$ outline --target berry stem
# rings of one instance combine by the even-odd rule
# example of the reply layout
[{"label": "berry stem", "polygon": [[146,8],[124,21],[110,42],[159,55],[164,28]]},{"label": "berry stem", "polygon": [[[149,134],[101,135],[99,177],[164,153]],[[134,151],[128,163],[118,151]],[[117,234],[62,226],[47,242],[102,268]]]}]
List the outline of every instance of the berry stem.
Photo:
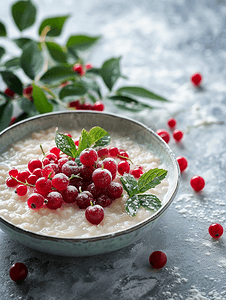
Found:
[{"label": "berry stem", "polygon": [[46,155],[41,144],[40,143],[40,147],[43,155],[45,158]]},{"label": "berry stem", "polygon": [[17,181],[17,182],[27,186],[34,187],[36,186],[31,184],[30,184],[26,181],[25,183],[19,180],[11,175],[10,177]]},{"label": "berry stem", "polygon": [[123,155],[118,154],[117,157],[119,157],[125,159],[129,161],[133,164],[132,160],[130,158],[122,156]]},{"label": "berry stem", "polygon": [[70,180],[74,178],[82,179],[83,178],[78,175],[72,174],[70,178],[68,179]]}]

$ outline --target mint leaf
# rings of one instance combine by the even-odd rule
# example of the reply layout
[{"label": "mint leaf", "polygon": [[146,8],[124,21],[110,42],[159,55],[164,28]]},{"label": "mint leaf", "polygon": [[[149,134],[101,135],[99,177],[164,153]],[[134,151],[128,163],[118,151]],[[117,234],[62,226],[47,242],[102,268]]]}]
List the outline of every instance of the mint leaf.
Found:
[{"label": "mint leaf", "polygon": [[124,174],[120,179],[124,189],[128,193],[129,197],[136,195],[139,189],[137,180],[131,174],[125,173]]},{"label": "mint leaf", "polygon": [[166,177],[167,173],[167,171],[163,169],[154,168],[146,172],[139,178],[138,183],[139,188],[138,193],[143,193],[148,190],[155,187],[157,185]]},{"label": "mint leaf", "polygon": [[12,5],[12,15],[15,23],[19,30],[22,31],[30,27],[34,24],[36,17],[36,8],[31,1],[19,1]]},{"label": "mint leaf", "polygon": [[84,129],[83,129],[79,140],[79,144],[77,152],[78,155],[85,149],[90,147],[90,145],[88,141],[88,137],[89,133]]},{"label": "mint leaf", "polygon": [[127,200],[125,208],[128,214],[133,217],[134,216],[138,213],[140,206],[140,204],[139,199],[137,195],[134,195],[134,196],[130,198]]},{"label": "mint leaf", "polygon": [[73,140],[70,137],[60,133],[57,130],[56,134],[55,139],[56,146],[64,153],[71,157],[76,158],[78,156],[77,152],[76,147]]},{"label": "mint leaf", "polygon": [[146,209],[149,210],[153,211],[157,211],[161,206],[162,205],[161,202],[156,195],[150,194],[143,194],[141,195],[137,195],[139,200],[140,205]]},{"label": "mint leaf", "polygon": [[106,134],[106,135],[99,139],[94,145],[94,147],[100,147],[107,146],[110,142],[111,138],[109,134]]},{"label": "mint leaf", "polygon": [[90,145],[91,145],[98,141],[106,135],[108,134],[108,132],[104,130],[104,129],[98,126],[91,128],[88,135],[88,140]]}]

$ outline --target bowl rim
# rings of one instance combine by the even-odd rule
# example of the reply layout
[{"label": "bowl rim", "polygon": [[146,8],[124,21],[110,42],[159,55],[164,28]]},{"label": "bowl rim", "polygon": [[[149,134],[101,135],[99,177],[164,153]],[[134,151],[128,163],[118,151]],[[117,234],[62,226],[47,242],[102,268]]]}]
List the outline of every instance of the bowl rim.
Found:
[{"label": "bowl rim", "polygon": [[[42,114],[28,118],[10,126],[0,132],[0,138],[9,131],[14,128],[32,121],[38,119],[48,118],[49,116],[61,114],[98,114],[124,119],[130,122],[135,123],[139,126],[145,129],[155,136],[159,141],[167,150],[176,168],[176,183],[173,191],[170,197],[166,203],[156,212],[149,217],[138,223],[128,228],[120,230],[116,232],[109,233],[91,237],[73,237],[75,238],[67,237],[62,237],[50,236],[30,231],[26,229],[21,228],[10,222],[4,219],[0,215],[0,222],[11,229],[20,233],[28,235],[34,238],[40,239],[44,239],[50,241],[75,243],[73,242],[83,242],[81,243],[90,242],[95,242],[101,240],[107,240],[113,237],[116,237],[132,233],[132,232],[144,227],[155,220],[166,211],[166,210],[170,205],[175,197],[179,188],[180,180],[180,172],[178,164],[175,155],[167,143],[164,142],[160,136],[156,134],[153,130],[144,124],[140,122],[129,117],[122,116],[118,114],[106,112],[91,111],[87,110],[88,111],[61,111],[53,112]],[[1,152],[4,153],[5,149]],[[31,132],[26,133],[30,134]]]}]

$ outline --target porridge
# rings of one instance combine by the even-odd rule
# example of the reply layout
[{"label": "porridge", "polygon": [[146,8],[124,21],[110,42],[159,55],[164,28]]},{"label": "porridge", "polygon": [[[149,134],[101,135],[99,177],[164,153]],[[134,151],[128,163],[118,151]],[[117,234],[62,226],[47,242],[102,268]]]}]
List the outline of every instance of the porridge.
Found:
[{"label": "porridge", "polygon": [[[46,202],[40,209],[32,209],[28,206],[27,201],[34,192],[34,187],[29,185],[25,196],[19,196],[15,191],[16,187],[8,187],[5,182],[9,176],[9,171],[15,168],[19,171],[28,170],[28,162],[35,159],[40,159],[43,163],[43,154],[48,153],[49,149],[55,145],[55,127],[32,134],[30,137],[16,143],[9,149],[0,156],[0,216],[4,219],[20,228],[40,234],[50,236],[72,238],[80,237],[85,238],[116,232],[130,227],[144,220],[152,215],[153,211],[141,207],[135,216],[131,216],[125,209],[126,203],[129,197],[127,192],[123,191],[122,196],[114,200],[103,208],[104,212],[104,219],[97,225],[91,224],[85,217],[85,209],[81,209],[76,203],[67,203],[63,201],[61,206],[56,209],[51,209],[46,206]],[[111,147],[124,150],[115,158],[110,158],[118,164],[123,161],[130,164],[130,170],[138,169],[142,170],[139,176],[149,170],[162,167],[160,159],[154,156],[152,152],[141,145],[126,137],[111,135],[111,140],[109,145],[104,147],[103,153]],[[159,184],[145,192],[145,195],[150,194],[162,201],[168,189],[168,178],[163,178]],[[75,142],[80,136],[82,131],[70,131],[69,133]],[[114,182],[121,184],[119,170],[115,175]],[[102,166],[103,159],[101,156],[96,163]],[[76,178],[70,178],[71,182],[74,180],[79,180],[80,173],[78,173]],[[77,187],[80,193],[88,187]],[[49,172],[49,181],[53,174]],[[66,155],[61,153],[61,157],[66,158]],[[125,157],[128,153],[129,160]],[[106,191],[103,198],[106,199]],[[90,184],[88,179],[86,185]]]}]

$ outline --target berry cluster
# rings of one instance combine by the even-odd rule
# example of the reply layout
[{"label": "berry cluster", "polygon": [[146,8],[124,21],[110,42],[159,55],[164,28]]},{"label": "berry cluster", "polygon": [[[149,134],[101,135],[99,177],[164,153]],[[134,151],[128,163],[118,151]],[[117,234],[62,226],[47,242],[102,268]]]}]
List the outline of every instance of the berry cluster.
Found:
[{"label": "berry cluster", "polygon": [[[122,184],[114,180],[117,174],[122,176],[125,173],[130,173],[137,179],[144,173],[141,166],[131,169],[129,156],[127,152],[116,147],[104,148],[100,148],[97,151],[93,148],[86,148],[80,153],[78,165],[72,158],[61,152],[62,151],[55,146],[49,150],[48,154],[45,154],[42,160],[38,159],[33,159],[28,162],[28,169],[20,171],[12,168],[9,172],[9,176],[6,181],[6,185],[11,188],[16,188],[16,192],[18,196],[25,196],[31,188],[32,193],[27,200],[28,207],[34,210],[44,207],[55,210],[61,207],[65,203],[75,204],[81,209],[86,209],[85,214],[87,220],[94,224],[98,224],[104,219],[104,212],[103,207],[109,206],[114,200],[122,196],[123,190]],[[80,140],[74,140],[75,145],[78,146]],[[72,136],[66,133],[64,135]]]},{"label": "berry cluster", "polygon": [[77,63],[72,67],[72,70],[80,76],[84,76],[86,73],[86,71],[93,68],[93,65],[89,63],[88,62],[85,66],[81,65],[83,64]]},{"label": "berry cluster", "polygon": [[101,102],[103,101],[98,101],[93,104],[86,102],[81,102],[78,100],[74,100],[76,101],[72,101],[68,103],[68,107],[71,108],[75,108],[77,110],[88,110],[99,111],[103,111],[104,109],[105,108],[103,103]]}]

